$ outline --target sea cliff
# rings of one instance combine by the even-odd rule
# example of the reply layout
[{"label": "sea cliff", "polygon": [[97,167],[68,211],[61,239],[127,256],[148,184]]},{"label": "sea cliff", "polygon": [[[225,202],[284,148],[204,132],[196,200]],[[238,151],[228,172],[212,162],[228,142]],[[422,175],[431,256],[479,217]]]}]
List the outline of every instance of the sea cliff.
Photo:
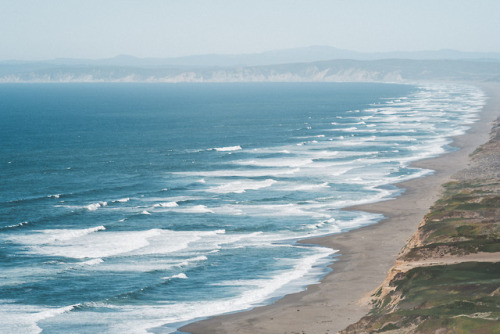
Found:
[{"label": "sea cliff", "polygon": [[472,154],[469,166],[453,176],[453,180],[445,184],[443,196],[434,204],[400,254],[394,266],[388,273],[384,282],[371,296],[372,309],[369,314],[356,323],[346,328],[340,333],[500,333],[499,311],[500,298],[500,127],[497,121],[493,128],[490,140],[479,148]]}]

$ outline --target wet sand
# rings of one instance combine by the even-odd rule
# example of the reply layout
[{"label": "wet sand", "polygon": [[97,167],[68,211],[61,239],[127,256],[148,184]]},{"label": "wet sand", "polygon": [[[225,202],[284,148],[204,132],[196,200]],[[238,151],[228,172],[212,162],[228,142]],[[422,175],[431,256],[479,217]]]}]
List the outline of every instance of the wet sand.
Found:
[{"label": "wet sand", "polygon": [[436,171],[433,175],[397,184],[405,190],[404,194],[397,199],[354,207],[348,209],[382,213],[386,218],[379,223],[345,233],[311,239],[303,240],[302,243],[313,243],[339,250],[339,255],[331,266],[333,270],[318,284],[309,286],[304,292],[287,295],[273,304],[255,308],[253,310],[215,317],[187,325],[181,331],[196,334],[235,334],[326,333],[334,333],[357,321],[371,309],[368,303],[370,294],[382,283],[388,270],[394,265],[397,255],[415,230],[425,214],[441,193],[441,185],[451,179],[453,174],[468,166],[470,154],[480,145],[488,140],[492,122],[500,115],[500,84],[478,84],[490,97],[479,119],[465,135],[455,137],[452,145],[460,150],[435,158],[420,161],[411,165]]}]

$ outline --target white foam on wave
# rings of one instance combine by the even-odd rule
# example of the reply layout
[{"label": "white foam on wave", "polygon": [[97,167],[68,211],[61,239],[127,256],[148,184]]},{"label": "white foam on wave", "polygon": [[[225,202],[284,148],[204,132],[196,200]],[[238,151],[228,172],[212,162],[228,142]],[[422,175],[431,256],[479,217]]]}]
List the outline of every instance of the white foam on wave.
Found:
[{"label": "white foam on wave", "polygon": [[379,221],[385,217],[381,214],[378,214],[366,212],[358,212],[356,216],[352,219],[337,219],[334,224],[339,227],[343,232],[365,226],[377,223]]},{"label": "white foam on wave", "polygon": [[368,186],[364,188],[367,190],[371,190],[372,192],[371,194],[361,195],[354,198],[344,199],[339,200],[334,198],[330,204],[331,208],[338,209],[359,205],[368,204],[389,200],[394,198],[394,194],[398,192],[398,190],[382,189]]},{"label": "white foam on wave", "polygon": [[16,228],[24,226],[30,223],[27,221],[24,222],[23,222],[16,224],[3,227],[6,228]]},{"label": "white foam on wave", "polygon": [[[335,251],[324,248],[317,248],[315,253],[301,260],[291,269],[277,273],[268,279],[249,280],[248,282],[241,282],[227,281],[225,285],[242,286],[249,287],[235,298],[209,301],[199,301],[171,303],[148,305],[109,305],[109,312],[102,312],[108,305],[102,303],[95,306],[100,310],[95,311],[91,308],[87,308],[78,312],[78,319],[84,323],[92,323],[98,314],[100,319],[107,324],[106,333],[149,333],[155,328],[162,326],[162,332],[173,332],[177,329],[174,324],[170,328],[168,325],[229,312],[247,309],[264,303],[268,300],[282,294],[281,290],[288,285],[287,293],[302,291],[305,285],[317,282],[319,271],[324,266],[318,266],[319,263],[326,262]],[[183,273],[180,273],[178,279],[185,279]],[[174,276],[164,278],[169,280]]]},{"label": "white foam on wave", "polygon": [[285,184],[285,185],[279,187],[278,186],[276,190],[285,191],[316,191],[319,189],[331,188],[330,187],[327,181],[320,184],[309,183],[303,184],[305,183],[298,183],[294,182],[294,183]]},{"label": "white foam on wave", "polygon": [[177,207],[180,205],[177,202],[173,201],[169,202],[167,202],[154,204],[153,208],[154,207],[159,207],[168,208]]},{"label": "white foam on wave", "polygon": [[176,267],[185,267],[189,266],[194,262],[200,262],[208,260],[208,259],[206,256],[202,255],[203,256],[199,256],[192,258],[188,259],[179,263],[174,266]]},{"label": "white foam on wave", "polygon": [[103,259],[99,258],[95,258],[97,259],[93,259],[85,261],[78,263],[78,265],[89,266],[93,266],[104,262]]},{"label": "white foam on wave", "polygon": [[0,300],[0,325],[2,330],[6,333],[41,333],[42,329],[37,326],[37,320],[32,316],[42,311],[41,307],[30,305],[16,304],[15,301],[5,300]]},{"label": "white foam on wave", "polygon": [[171,173],[177,175],[189,176],[210,177],[272,177],[277,176],[292,175],[298,173],[300,170],[300,168],[295,168],[273,168],[251,169],[229,169],[213,171],[206,171],[184,172],[177,172]]},{"label": "white foam on wave", "polygon": [[336,128],[335,131],[342,131],[349,132],[356,131],[359,129],[356,127],[350,127],[346,128]]},{"label": "white foam on wave", "polygon": [[187,206],[172,208],[170,209],[171,211],[187,213],[215,213],[213,210],[204,205],[195,205],[193,206]]},{"label": "white foam on wave", "polygon": [[104,207],[108,205],[108,203],[104,201],[100,201],[102,202],[93,203],[86,206],[85,208],[90,211],[95,211],[102,207]]},{"label": "white foam on wave", "polygon": [[320,134],[320,135],[302,136],[295,137],[293,138],[300,139],[304,139],[321,138],[325,138],[325,135],[324,134]]},{"label": "white foam on wave", "polygon": [[77,230],[69,230],[71,229],[53,231],[51,230],[47,230],[44,232],[50,234],[51,238],[53,238],[53,241],[64,241],[82,237],[91,233],[107,230],[104,226],[96,226],[98,227],[87,228],[89,229]]},{"label": "white foam on wave", "polygon": [[325,216],[329,217],[330,216],[323,213],[313,211],[309,211],[310,207],[306,205],[300,205],[292,203],[287,204],[265,204],[259,205],[255,204],[249,205],[242,205],[240,204],[234,205],[234,208],[240,210],[243,214],[257,217],[261,216],[276,217],[315,217],[320,218]]},{"label": "white foam on wave", "polygon": [[81,305],[79,304],[73,304],[75,305],[70,305],[68,306],[55,308],[45,309],[45,310],[38,313],[36,313],[32,315],[33,319],[37,322],[63,314],[71,311],[76,307]]},{"label": "white foam on wave", "polygon": [[[203,200],[207,199],[206,197],[196,196],[173,196],[169,197],[147,197],[139,199],[143,202],[148,203],[148,206],[150,202],[168,203],[172,203],[174,202],[179,203],[188,201],[192,201]],[[157,204],[159,203],[154,203]]]},{"label": "white foam on wave", "polygon": [[148,245],[139,249],[133,251],[131,254],[137,255],[166,254],[188,250],[197,253],[205,253],[208,251],[218,247],[218,242],[225,236],[225,230],[207,231],[178,231],[162,230],[161,233],[155,236],[148,238]]},{"label": "white foam on wave", "polygon": [[[186,257],[169,257],[164,256],[151,258],[150,256],[146,261],[138,261],[136,257],[128,256],[121,258],[115,261],[111,258],[106,261],[98,263],[100,265],[91,267],[91,271],[114,272],[128,272],[126,273],[135,272],[168,271],[181,269],[185,270],[186,268],[195,267],[208,260],[207,256],[199,255],[198,256],[185,258]],[[162,252],[167,255],[170,249],[161,248],[162,244],[154,245],[155,242],[166,244],[167,240],[160,241],[150,240],[151,244],[149,248],[144,250],[144,253],[156,254],[155,251]],[[207,254],[219,250],[217,249],[211,249],[217,246],[217,241],[214,240],[212,243],[204,242],[206,249],[204,249],[199,243],[197,246],[197,252],[206,252]],[[193,239],[188,243],[195,246],[197,241],[203,242],[202,238],[197,240]],[[178,249],[182,252],[185,250],[189,253],[189,249]],[[141,255],[137,253],[133,253],[136,255]],[[181,241],[186,245],[185,241]],[[141,254],[147,256],[148,254]]]},{"label": "white foam on wave", "polygon": [[329,159],[339,156],[340,151],[334,150],[336,151],[332,151],[323,150],[319,151],[309,151],[303,152],[303,154],[313,158],[314,159]]},{"label": "white foam on wave", "polygon": [[124,198],[113,201],[114,203],[118,202],[119,203],[125,203],[131,200],[129,199],[131,198],[126,197],[128,198]]},{"label": "white foam on wave", "polygon": [[[275,293],[287,285],[290,290],[290,282],[302,280],[312,270],[315,264],[337,252],[337,251],[327,248],[318,248],[315,254],[300,259],[298,263],[297,262],[292,270],[287,270],[275,276],[269,280],[265,280],[263,284],[258,289],[245,291],[240,298],[248,304],[261,303],[270,298],[276,296]],[[302,281],[299,286],[304,284]]]},{"label": "white foam on wave", "polygon": [[57,307],[51,308],[32,305],[18,304],[13,301],[7,300],[0,300],[0,324],[2,333],[42,333],[42,328],[38,327],[38,322],[70,312],[76,307],[80,305],[80,304],[71,305],[63,307]]},{"label": "white foam on wave", "polygon": [[61,242],[64,242],[83,237],[96,232],[105,230],[105,226],[98,226],[94,227],[85,229],[51,229],[45,230],[31,231],[25,234],[8,236],[8,239],[22,244],[35,245],[42,245]]},{"label": "white foam on wave", "polygon": [[354,165],[348,165],[339,163],[325,162],[320,162],[315,164],[315,168],[310,168],[312,170],[304,169],[304,174],[313,173],[317,176],[321,176],[322,180],[335,181],[340,176],[357,167]]},{"label": "white foam on wave", "polygon": [[337,252],[336,250],[327,249],[320,248],[316,254],[300,259],[291,270],[286,270],[268,279],[231,280],[218,282],[212,285],[221,286],[239,286],[248,287],[245,291],[238,299],[247,300],[250,304],[259,303],[274,296],[275,293],[287,285],[290,290],[290,282],[302,280],[306,276],[311,273],[312,269],[318,261],[327,257]]},{"label": "white foam on wave", "polygon": [[[155,229],[143,231],[125,232],[112,232],[90,233],[89,229],[81,231],[56,230],[34,231],[31,233],[23,235],[8,236],[7,239],[26,245],[30,252],[40,254],[81,259],[89,258],[90,259],[104,258],[131,252],[149,246],[149,239],[159,235],[169,235],[161,230]],[[171,249],[177,249],[182,246],[173,245]]]},{"label": "white foam on wave", "polygon": [[[317,222],[312,224],[308,224],[304,225],[303,229],[306,230],[312,230],[314,234],[312,236],[316,235],[324,235],[325,233],[326,232],[322,230],[320,231],[317,230],[322,229],[328,227],[327,231],[329,234],[338,233],[342,232],[341,228],[337,225],[336,224],[336,220],[335,218],[331,218],[326,220],[321,220]],[[308,235],[311,236],[311,233],[309,231]]]},{"label": "white foam on wave", "polygon": [[223,194],[228,193],[243,193],[249,190],[256,190],[269,187],[276,183],[278,181],[271,179],[261,181],[249,180],[243,180],[231,182],[218,186],[212,187],[207,189],[208,192],[219,193]]},{"label": "white foam on wave", "polygon": [[255,287],[262,286],[267,281],[264,279],[240,279],[236,280],[228,280],[219,282],[215,282],[210,284],[212,286],[229,286],[236,287],[240,286],[245,287]]},{"label": "white foam on wave", "polygon": [[216,207],[212,207],[211,210],[215,212],[216,214],[225,215],[232,215],[239,216],[244,214],[242,210],[237,208],[230,204],[226,205],[224,205]]},{"label": "white foam on wave", "polygon": [[299,158],[294,158],[264,159],[241,160],[233,162],[236,164],[248,166],[267,167],[299,167],[310,164],[314,161],[306,158],[297,157]]},{"label": "white foam on wave", "polygon": [[176,279],[174,278],[182,279],[186,279],[188,278],[186,274],[184,273],[180,273],[172,276],[162,278],[166,280]]},{"label": "white foam on wave", "polygon": [[233,151],[242,150],[242,147],[240,146],[230,146],[226,147],[221,147],[213,148],[213,150],[220,152],[229,152]]}]

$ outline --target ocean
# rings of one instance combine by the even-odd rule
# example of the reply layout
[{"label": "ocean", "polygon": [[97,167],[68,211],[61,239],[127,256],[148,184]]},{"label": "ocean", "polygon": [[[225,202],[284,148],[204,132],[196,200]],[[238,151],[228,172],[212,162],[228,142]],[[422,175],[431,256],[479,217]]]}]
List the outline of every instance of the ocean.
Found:
[{"label": "ocean", "polygon": [[313,245],[297,244],[297,240],[343,232],[379,222],[384,217],[373,213],[341,210],[349,206],[391,199],[402,193],[395,183],[428,175],[433,171],[411,167],[411,162],[451,152],[451,137],[464,133],[477,117],[487,98],[477,87],[455,84],[311,83],[172,84],[101,84],[1,84],[0,89],[0,322],[1,333],[171,333],[184,324],[213,315],[243,310],[272,302],[286,294],[303,290],[306,285],[317,283],[329,271],[328,266],[337,256],[336,251]]}]

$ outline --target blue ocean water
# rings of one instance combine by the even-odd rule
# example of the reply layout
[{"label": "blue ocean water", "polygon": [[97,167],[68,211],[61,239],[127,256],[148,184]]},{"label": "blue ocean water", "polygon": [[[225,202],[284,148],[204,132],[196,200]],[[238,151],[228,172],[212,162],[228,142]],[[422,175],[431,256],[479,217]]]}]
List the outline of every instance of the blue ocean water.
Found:
[{"label": "blue ocean water", "polygon": [[410,162],[449,152],[450,137],[464,133],[487,100],[481,90],[470,86],[446,84],[413,85],[334,83],[275,83],[259,84],[0,84],[0,327],[4,333],[115,333],[174,332],[182,323],[217,314],[241,310],[265,303],[319,281],[336,252],[322,247],[294,244],[297,239],[342,232],[379,221],[381,215],[341,210],[347,206],[384,200],[400,195],[394,183],[433,172],[410,167]]}]

